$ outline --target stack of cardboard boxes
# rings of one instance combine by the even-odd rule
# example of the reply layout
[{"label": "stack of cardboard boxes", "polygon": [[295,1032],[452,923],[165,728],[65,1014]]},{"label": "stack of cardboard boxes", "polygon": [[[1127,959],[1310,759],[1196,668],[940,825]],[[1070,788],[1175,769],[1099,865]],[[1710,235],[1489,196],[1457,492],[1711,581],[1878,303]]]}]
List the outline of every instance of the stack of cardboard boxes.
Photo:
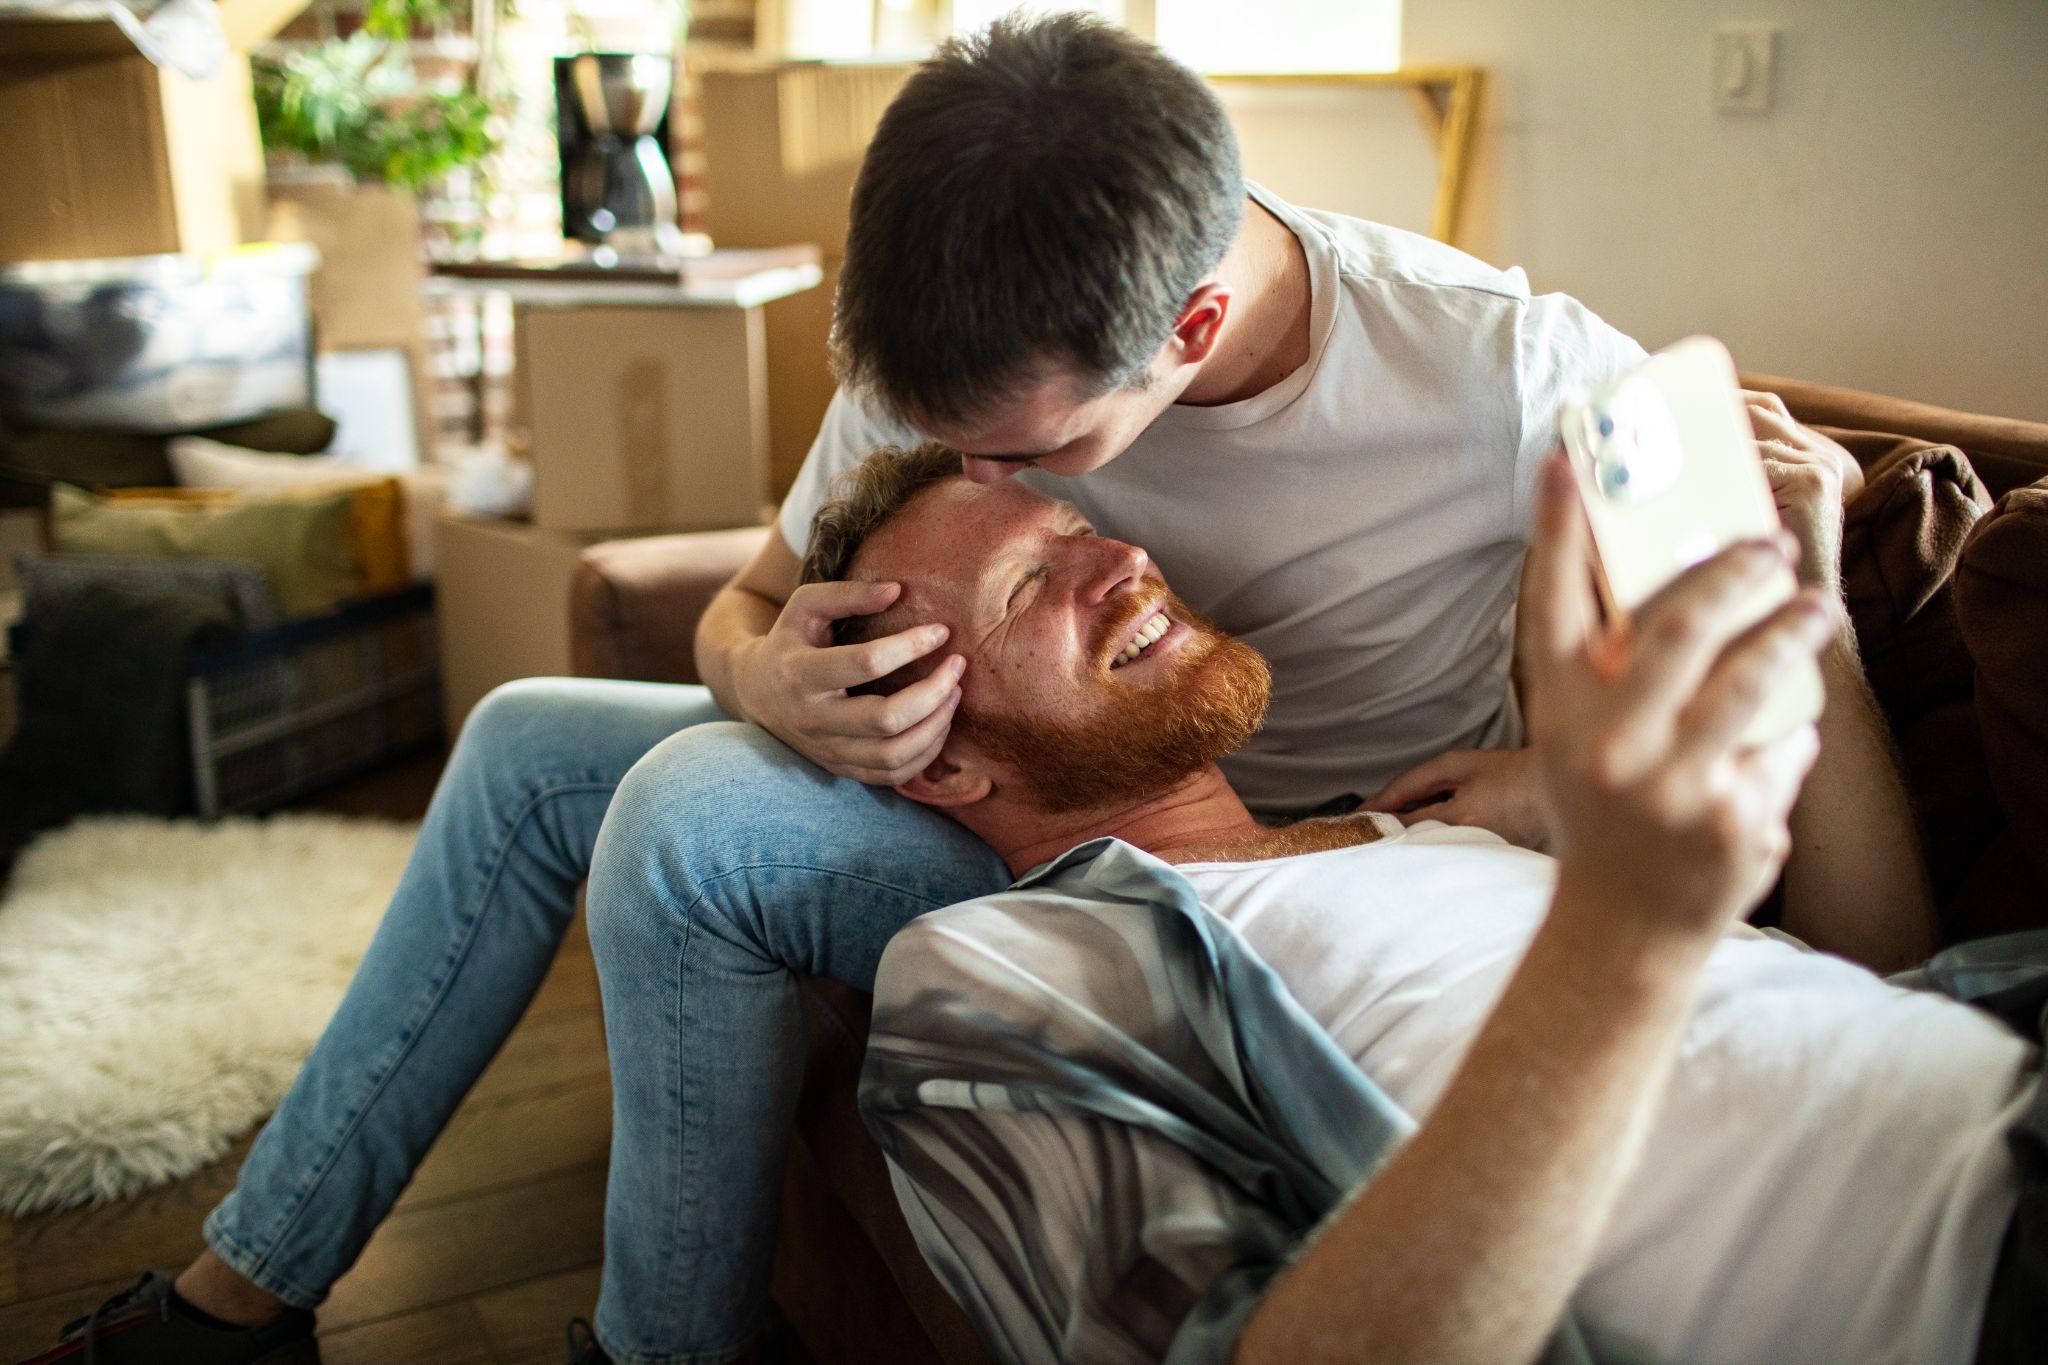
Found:
[{"label": "stack of cardboard boxes", "polygon": [[444,523],[440,552],[440,605],[447,718],[453,727],[490,688],[511,678],[567,672],[569,584],[582,549],[600,540],[754,521],[785,494],[812,442],[834,389],[827,341],[853,183],[875,124],[914,67],[908,63],[834,63],[728,58],[701,72],[706,224],[718,248],[774,248],[809,241],[821,247],[822,287],[782,292],[761,306],[695,316],[687,337],[666,309],[519,307],[515,324],[517,413],[536,480],[531,522],[457,519]]},{"label": "stack of cardboard boxes", "polygon": [[114,23],[0,18],[0,125],[8,139],[8,193],[0,199],[0,263],[224,250],[261,235],[264,225],[264,165],[253,104],[248,52],[287,23],[307,0],[218,0],[229,51],[213,76],[199,81],[152,64]]},{"label": "stack of cardboard boxes", "polygon": [[214,73],[201,80],[153,63],[115,23],[0,16],[0,125],[9,136],[9,193],[0,199],[0,264],[182,253],[207,257],[255,240],[308,241],[320,249],[323,259],[310,284],[321,352],[391,350],[403,353],[414,375],[414,426],[424,432],[427,368],[421,340],[419,222],[410,194],[351,183],[337,171],[335,180],[267,185],[248,53],[286,27],[308,0],[219,0],[218,10],[228,49]]},{"label": "stack of cardboard boxes", "polygon": [[[307,0],[218,0],[228,52],[212,77],[198,81],[153,65],[113,22],[0,16],[0,132],[5,136],[5,193],[0,195],[0,265],[172,252],[220,252],[261,234],[264,223],[264,170],[246,53],[290,21]],[[19,606],[10,566],[12,555],[40,545],[41,498],[0,493],[0,737],[12,729],[12,691],[3,633]]]},{"label": "stack of cardboard boxes", "polygon": [[816,241],[823,251],[823,287],[770,304],[765,311],[767,364],[773,377],[774,399],[769,416],[771,491],[779,501],[805,458],[835,387],[827,361],[827,341],[847,225],[851,192],[863,154],[884,109],[915,68],[910,63],[731,60],[701,73],[706,221],[711,237],[721,248],[769,246],[788,241]]},{"label": "stack of cardboard boxes", "polygon": [[770,377],[764,338],[764,309],[814,290],[820,276],[813,251],[787,250],[714,257],[720,278],[677,284],[537,281],[477,284],[510,292],[514,302],[515,421],[533,477],[532,511],[526,520],[454,516],[441,522],[437,559],[445,712],[452,729],[490,688],[515,678],[568,673],[570,582],[581,550],[600,540],[758,524],[773,506],[769,467]]}]

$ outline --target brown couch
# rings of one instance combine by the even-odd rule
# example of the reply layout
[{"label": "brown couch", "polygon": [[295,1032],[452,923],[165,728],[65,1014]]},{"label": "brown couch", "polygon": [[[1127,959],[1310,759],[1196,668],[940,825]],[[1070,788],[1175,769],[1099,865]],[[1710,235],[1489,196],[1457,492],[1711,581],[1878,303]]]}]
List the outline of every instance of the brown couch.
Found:
[{"label": "brown couch", "polygon": [[[1748,383],[1781,393],[1795,417],[1833,430],[1864,463],[1872,488],[1852,509],[1844,539],[1847,591],[1875,688],[1892,719],[1928,839],[1930,865],[1950,939],[2043,921],[2048,868],[2048,482],[2048,440],[2048,425],[1980,416],[1864,393],[1753,374]],[[867,997],[838,983],[813,981],[803,989],[810,1032],[806,1082],[785,1176],[775,1278],[776,1301],[820,1365],[987,1361],[989,1354],[925,1266],[896,1208],[883,1163],[862,1126],[853,1101],[868,1019]],[[696,621],[713,594],[760,546],[767,527],[599,544],[583,553],[572,602],[574,665],[580,675],[662,681],[695,681],[691,642]]]}]

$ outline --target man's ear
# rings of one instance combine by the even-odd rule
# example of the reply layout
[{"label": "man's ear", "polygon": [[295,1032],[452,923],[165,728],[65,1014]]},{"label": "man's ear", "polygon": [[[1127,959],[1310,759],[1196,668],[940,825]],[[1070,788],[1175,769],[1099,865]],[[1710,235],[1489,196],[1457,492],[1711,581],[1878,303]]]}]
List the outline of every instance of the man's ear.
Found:
[{"label": "man's ear", "polygon": [[975,804],[984,799],[994,787],[991,778],[977,768],[964,765],[948,752],[944,750],[921,772],[893,788],[900,794],[914,801],[941,809],[954,809]]},{"label": "man's ear", "polygon": [[1188,298],[1176,320],[1169,347],[1174,362],[1181,365],[1199,363],[1212,353],[1219,341],[1223,323],[1231,307],[1233,293],[1230,284],[1219,280],[1211,280],[1198,286]]}]

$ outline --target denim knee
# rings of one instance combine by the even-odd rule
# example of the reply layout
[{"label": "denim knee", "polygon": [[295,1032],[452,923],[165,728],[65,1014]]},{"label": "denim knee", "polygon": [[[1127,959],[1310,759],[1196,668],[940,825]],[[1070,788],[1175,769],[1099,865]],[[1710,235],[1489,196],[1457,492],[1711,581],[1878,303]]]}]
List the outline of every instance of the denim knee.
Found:
[{"label": "denim knee", "polygon": [[655,879],[673,893],[671,909],[686,910],[705,883],[742,866],[774,840],[775,812],[806,800],[809,771],[825,776],[764,731],[750,724],[722,721],[692,726],[658,743],[627,772],[614,795],[598,838],[586,911],[593,940],[608,934],[612,918],[626,907],[645,903],[632,894],[610,894]]},{"label": "denim knee", "polygon": [[500,751],[525,747],[536,734],[556,730],[565,718],[585,708],[578,694],[584,680],[546,677],[522,678],[496,686],[477,702],[464,721],[456,748],[458,757],[466,750]]},{"label": "denim knee", "polygon": [[755,726],[715,721],[672,735],[646,753],[621,781],[598,838],[587,905],[590,931],[603,965],[605,952],[676,927],[721,941],[755,959],[864,985],[888,935],[905,920],[928,909],[997,890],[1009,880],[998,857],[964,828],[892,791],[833,776]]},{"label": "denim knee", "polygon": [[536,677],[512,681],[494,688],[470,712],[450,761],[450,774],[482,779],[488,789],[515,796],[528,789],[591,782],[613,783],[659,739],[713,711],[707,695],[700,704],[688,697],[702,689],[669,688],[650,696],[636,696],[629,690],[651,686],[593,679]]},{"label": "denim knee", "polygon": [[728,720],[695,725],[658,743],[629,770],[619,786],[607,824],[617,823],[620,835],[686,836],[692,845],[714,859],[736,852],[761,852],[759,834],[784,821],[799,821],[842,784],[758,726]]}]

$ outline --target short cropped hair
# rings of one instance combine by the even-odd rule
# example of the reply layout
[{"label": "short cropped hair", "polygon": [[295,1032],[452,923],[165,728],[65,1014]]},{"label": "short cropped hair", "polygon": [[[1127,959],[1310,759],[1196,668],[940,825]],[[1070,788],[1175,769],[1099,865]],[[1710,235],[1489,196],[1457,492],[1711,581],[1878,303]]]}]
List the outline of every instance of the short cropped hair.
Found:
[{"label": "short cropped hair", "polygon": [[[920,491],[946,478],[962,474],[961,454],[937,442],[928,442],[908,450],[892,447],[876,450],[836,479],[832,496],[814,514],[799,577],[800,584],[848,579],[860,549],[881,527],[901,512]],[[834,640],[838,644],[854,643],[888,632],[878,629],[887,613],[843,618],[835,623]]]},{"label": "short cropped hair", "polygon": [[915,72],[882,116],[855,185],[833,331],[833,357],[842,382],[878,409],[912,423],[970,421],[1062,369],[1078,382],[1077,399],[1138,385],[1191,294],[1228,251],[1242,218],[1245,190],[1235,135],[1218,99],[1199,76],[1124,29],[1071,11],[1039,17],[1010,15],[981,32],[949,40]]}]

